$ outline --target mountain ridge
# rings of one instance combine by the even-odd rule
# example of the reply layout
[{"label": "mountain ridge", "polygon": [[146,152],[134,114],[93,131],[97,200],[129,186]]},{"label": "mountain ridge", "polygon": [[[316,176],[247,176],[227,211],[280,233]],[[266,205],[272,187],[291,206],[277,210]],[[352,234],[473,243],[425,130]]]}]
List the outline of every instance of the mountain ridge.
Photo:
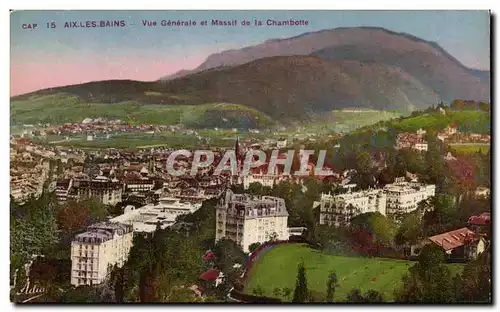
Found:
[{"label": "mountain ridge", "polygon": [[[368,26],[361,26],[357,27],[341,27],[330,29],[325,29],[313,32],[309,32],[286,38],[281,38],[269,39],[257,45],[246,46],[239,49],[231,49],[209,55],[205,61],[196,68],[192,70],[182,70],[160,78],[160,81],[177,78],[189,74],[217,66],[207,65],[212,59],[221,57],[225,54],[244,52],[266,45],[284,43],[310,36],[316,36],[327,33],[332,33],[342,31],[351,31],[355,30],[372,31],[379,31],[390,35],[404,38],[412,41],[416,43],[422,43],[431,47],[460,67],[483,80],[483,82],[489,82],[489,71],[478,69],[468,67],[461,62],[443,48],[437,43],[433,41],[429,41],[407,33],[401,32],[396,32],[382,27]],[[236,62],[238,63],[226,64],[229,65],[239,65],[247,62]],[[286,53],[280,55],[288,55],[288,50]],[[276,55],[269,55],[266,57],[273,56],[278,56]]]}]

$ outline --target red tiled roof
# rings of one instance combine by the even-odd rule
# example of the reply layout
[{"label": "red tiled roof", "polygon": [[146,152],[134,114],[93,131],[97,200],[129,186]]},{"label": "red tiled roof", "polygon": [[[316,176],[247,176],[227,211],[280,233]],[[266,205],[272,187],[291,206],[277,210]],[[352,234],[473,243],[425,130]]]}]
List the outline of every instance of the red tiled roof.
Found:
[{"label": "red tiled roof", "polygon": [[471,239],[473,240],[476,239],[474,232],[465,227],[460,229],[436,235],[428,238],[432,242],[437,245],[441,247],[446,251],[454,249],[464,245]]},{"label": "red tiled roof", "polygon": [[141,165],[131,165],[126,168],[124,169],[127,171],[139,171],[141,170],[143,166]]},{"label": "red tiled roof", "polygon": [[200,275],[200,279],[202,279],[206,281],[215,281],[219,276],[219,271],[215,269],[209,269],[209,270]]},{"label": "red tiled roof", "polygon": [[489,225],[490,223],[490,214],[487,212],[485,212],[478,216],[471,216],[468,221],[469,224],[474,225]]},{"label": "red tiled roof", "polygon": [[209,250],[210,251],[207,251],[203,257],[203,260],[206,261],[212,260],[214,257],[215,256],[213,252]]}]

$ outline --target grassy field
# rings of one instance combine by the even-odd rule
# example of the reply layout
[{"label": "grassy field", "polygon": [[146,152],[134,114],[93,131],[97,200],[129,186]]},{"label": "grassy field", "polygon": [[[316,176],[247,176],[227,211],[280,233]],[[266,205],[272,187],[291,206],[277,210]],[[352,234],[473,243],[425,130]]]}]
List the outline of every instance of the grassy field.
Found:
[{"label": "grassy field", "polygon": [[[254,265],[246,282],[245,292],[251,294],[254,288],[260,287],[266,296],[275,297],[273,290],[277,287],[282,288],[287,287],[292,289],[292,297],[296,281],[297,267],[301,260],[304,261],[309,290],[324,294],[326,297],[326,287],[328,275],[331,270],[335,270],[337,275],[339,285],[336,289],[335,296],[335,301],[344,301],[347,293],[354,288],[359,288],[363,293],[371,289],[382,292],[386,301],[392,301],[394,290],[400,286],[402,277],[414,263],[410,261],[379,258],[345,257],[341,256],[332,256],[310,248],[305,245],[297,245],[284,245],[276,247],[265,254]],[[449,264],[450,269],[455,274],[461,271],[462,265],[458,264]],[[286,301],[291,299],[281,298]]]},{"label": "grassy field", "polygon": [[490,144],[475,144],[471,143],[473,144],[450,144],[450,148],[458,154],[462,154],[463,155],[476,153],[477,151],[481,151],[483,154],[488,152],[490,148]]},{"label": "grassy field", "polygon": [[[191,148],[202,147],[207,143],[204,139],[200,140],[194,135],[182,133],[164,132],[155,134],[139,133],[124,133],[111,135],[107,140],[103,135],[95,137],[93,141],[87,141],[84,136],[72,137],[70,141],[65,141],[63,136],[49,136],[45,139],[39,139],[39,142],[59,146],[94,149],[107,148],[146,148],[163,146],[173,148]],[[209,145],[213,147],[229,147],[234,145],[236,135],[232,134],[231,136],[227,135],[214,136],[210,137]]]}]

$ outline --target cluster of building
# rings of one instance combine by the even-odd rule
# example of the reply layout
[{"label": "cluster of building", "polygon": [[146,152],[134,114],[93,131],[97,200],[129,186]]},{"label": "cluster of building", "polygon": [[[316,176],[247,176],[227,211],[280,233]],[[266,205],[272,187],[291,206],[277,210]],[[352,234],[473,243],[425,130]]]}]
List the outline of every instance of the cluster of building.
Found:
[{"label": "cluster of building", "polygon": [[[38,198],[42,194],[45,183],[49,177],[50,170],[50,166],[49,162],[40,158],[35,158],[26,152],[19,157],[15,157],[16,166],[11,166],[10,171],[10,193],[15,202],[22,203],[30,197]],[[13,154],[11,150],[11,158]]]},{"label": "cluster of building", "polygon": [[320,201],[315,202],[313,207],[319,207],[319,224],[339,226],[348,224],[352,218],[360,214],[371,212],[378,212],[383,215],[396,215],[410,212],[416,210],[420,202],[435,195],[435,185],[428,185],[416,182],[407,182],[403,179],[399,178],[393,184],[389,184],[379,189],[372,189],[353,192],[349,189],[347,193],[334,195],[330,194],[321,194]]},{"label": "cluster of building", "polygon": [[111,221],[131,225],[135,232],[146,233],[154,232],[159,227],[164,229],[175,224],[177,216],[193,213],[201,207],[201,202],[195,203],[187,201],[174,197],[160,197],[157,202],[148,204],[138,208],[131,205],[125,207],[123,214],[110,220]]},{"label": "cluster of building", "polygon": [[102,134],[111,134],[127,132],[148,132],[152,133],[168,131],[175,131],[181,128],[177,126],[172,126],[148,124],[132,125],[128,123],[125,123],[119,120],[107,120],[100,118],[93,119],[87,118],[80,123],[66,123],[61,125],[45,128],[44,132],[47,134],[62,135],[66,135],[85,134],[89,135]]},{"label": "cluster of building", "polygon": [[10,171],[10,193],[14,200],[21,203],[31,196],[38,197],[42,194],[45,182],[50,185],[50,182],[56,178],[55,173],[50,174],[52,169],[60,163],[67,163],[70,158],[77,162],[83,162],[82,154],[74,151],[62,150],[58,150],[55,148],[38,145],[25,138],[12,138],[10,142],[10,160],[11,164]]},{"label": "cluster of building", "polygon": [[411,133],[407,132],[398,134],[396,141],[396,149],[412,149],[420,152],[424,152],[428,150],[428,144],[425,138],[426,130],[419,129],[416,133]]},{"label": "cluster of building", "polygon": [[[477,143],[490,144],[490,134],[466,133],[462,133],[458,132],[458,127],[454,124],[449,125],[442,131],[437,134],[438,139],[449,144],[464,143]],[[415,133],[406,132],[398,134],[396,141],[396,149],[412,149],[420,152],[424,152],[428,150],[428,144],[425,138],[426,130],[420,129]]]}]

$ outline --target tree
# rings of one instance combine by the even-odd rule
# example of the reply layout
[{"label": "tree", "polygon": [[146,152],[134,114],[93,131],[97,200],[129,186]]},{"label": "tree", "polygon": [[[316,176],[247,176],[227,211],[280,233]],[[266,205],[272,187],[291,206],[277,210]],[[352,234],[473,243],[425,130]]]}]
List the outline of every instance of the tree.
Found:
[{"label": "tree", "polygon": [[29,271],[29,275],[30,281],[39,283],[46,287],[52,284],[56,278],[57,272],[57,268],[53,264],[48,262],[46,258],[42,257],[37,257],[33,262],[31,266]]},{"label": "tree", "polygon": [[259,242],[254,243],[250,244],[248,248],[249,248],[250,253],[252,253],[256,250],[261,246],[261,243]]},{"label": "tree", "polygon": [[396,234],[396,229],[395,224],[391,219],[384,216],[378,212],[370,212],[358,215],[352,219],[350,227],[355,244],[358,244],[364,252],[369,254],[373,253],[378,254],[380,251],[380,247],[389,246],[391,245]]},{"label": "tree", "polygon": [[98,303],[100,298],[97,292],[93,287],[89,286],[81,286],[70,289],[64,293],[60,300],[61,303]]},{"label": "tree", "polygon": [[285,297],[287,299],[289,299],[290,294],[291,296],[292,290],[290,288],[286,287],[285,286],[282,290],[282,294],[284,298]]},{"label": "tree", "polygon": [[464,269],[462,274],[457,277],[456,284],[457,301],[461,302],[478,303],[492,303],[492,285],[491,256],[489,251],[482,252],[477,259],[467,264]]},{"label": "tree", "polygon": [[248,190],[247,190],[249,194],[256,195],[262,195],[263,189],[263,187],[261,183],[257,182],[253,182],[249,184]]},{"label": "tree", "polygon": [[264,294],[264,292],[261,286],[259,285],[255,287],[252,291],[252,293],[256,296],[263,296]]},{"label": "tree", "polygon": [[79,205],[73,202],[71,202],[60,211],[57,217],[58,224],[63,232],[63,236],[72,238],[76,232],[83,230],[89,225],[90,221],[90,210],[88,207]]},{"label": "tree", "polygon": [[423,239],[423,230],[421,224],[422,224],[420,214],[421,213],[415,212],[404,215],[396,235],[397,245],[404,245],[402,244],[408,245],[417,244],[422,237]]},{"label": "tree", "polygon": [[303,262],[301,262],[298,266],[296,284],[293,297],[292,302],[297,303],[303,303],[307,301],[309,294],[308,288],[305,268]]},{"label": "tree", "polygon": [[267,241],[272,242],[279,240],[278,239],[278,234],[275,232],[271,233],[269,236],[269,240]]},{"label": "tree", "polygon": [[216,261],[215,260],[215,265],[219,270],[227,273],[231,270],[235,263],[243,264],[245,262],[246,258],[245,254],[240,246],[233,241],[225,238],[218,241],[212,250],[214,253]]},{"label": "tree", "polygon": [[369,303],[373,303],[384,302],[384,298],[383,294],[378,292],[379,291],[372,290],[370,290],[365,294],[364,299],[365,297],[365,302]]},{"label": "tree", "polygon": [[442,152],[440,148],[438,140],[434,132],[429,129],[427,132],[428,149],[425,155],[425,160],[427,166],[426,173],[430,178],[430,182],[437,185],[439,187],[443,184],[443,180],[445,176],[445,171],[444,158],[441,156]]},{"label": "tree", "polygon": [[362,293],[359,289],[355,288],[356,289],[353,289],[348,293],[346,297],[346,301],[352,303],[377,303],[384,302],[384,299],[383,294],[379,293],[378,291],[372,290],[367,291],[364,296]]},{"label": "tree", "polygon": [[335,289],[338,284],[336,273],[333,270],[328,277],[327,288],[327,292],[326,301],[330,303],[333,302],[334,299]]},{"label": "tree", "polygon": [[436,303],[450,303],[455,301],[455,296],[453,282],[450,271],[443,263],[445,257],[444,252],[441,248],[433,244],[424,246],[420,254],[418,262],[414,266],[410,268],[407,274],[402,278],[403,286],[395,291],[395,302]]},{"label": "tree", "polygon": [[280,288],[278,287],[277,287],[273,289],[273,296],[277,298],[281,296],[282,292]]},{"label": "tree", "polygon": [[353,289],[348,293],[346,297],[346,301],[352,303],[356,303],[363,302],[364,300],[364,298],[360,290],[356,288],[354,289]]}]

